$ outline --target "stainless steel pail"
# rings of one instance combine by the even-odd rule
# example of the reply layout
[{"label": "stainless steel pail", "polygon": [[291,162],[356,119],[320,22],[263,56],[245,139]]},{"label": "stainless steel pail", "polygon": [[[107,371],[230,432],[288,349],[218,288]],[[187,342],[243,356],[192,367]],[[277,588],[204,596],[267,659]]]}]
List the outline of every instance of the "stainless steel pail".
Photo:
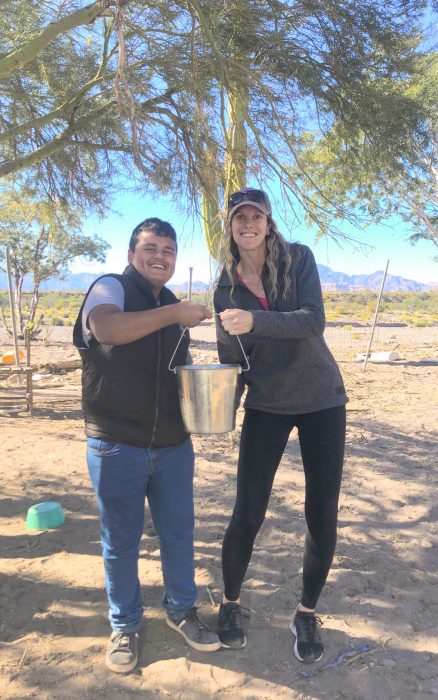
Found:
[{"label": "stainless steel pail", "polygon": [[213,364],[207,365],[192,365],[176,366],[174,370],[177,377],[181,411],[185,426],[188,432],[200,434],[207,434],[224,433],[234,430],[236,411],[236,397],[238,385],[238,376],[242,370],[241,365]]}]

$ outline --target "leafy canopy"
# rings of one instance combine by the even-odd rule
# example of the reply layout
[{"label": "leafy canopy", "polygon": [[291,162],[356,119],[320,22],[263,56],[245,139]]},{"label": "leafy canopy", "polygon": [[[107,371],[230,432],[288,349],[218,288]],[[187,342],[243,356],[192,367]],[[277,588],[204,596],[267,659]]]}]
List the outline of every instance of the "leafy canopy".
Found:
[{"label": "leafy canopy", "polygon": [[[369,172],[371,178],[398,171],[402,162],[414,168],[414,142],[424,157],[430,147],[429,115],[422,96],[409,88],[421,66],[419,21],[425,8],[425,0],[341,0],[226,0],[145,0],[102,0],[86,5],[78,1],[11,0],[0,16],[1,55],[0,62],[0,176],[21,172],[26,180],[49,197],[104,212],[122,177],[129,176],[135,186],[172,194],[183,209],[198,208],[200,192],[220,203],[229,185],[230,174],[266,185],[279,180],[288,203],[299,218],[303,210],[322,233],[336,232],[337,219],[357,220],[360,211],[350,197],[341,196],[329,178],[321,176],[318,149],[332,152],[330,170],[340,168],[340,180],[351,178],[351,189],[360,196],[363,179],[354,180],[354,167]],[[347,151],[351,171],[347,174],[342,157]]]}]

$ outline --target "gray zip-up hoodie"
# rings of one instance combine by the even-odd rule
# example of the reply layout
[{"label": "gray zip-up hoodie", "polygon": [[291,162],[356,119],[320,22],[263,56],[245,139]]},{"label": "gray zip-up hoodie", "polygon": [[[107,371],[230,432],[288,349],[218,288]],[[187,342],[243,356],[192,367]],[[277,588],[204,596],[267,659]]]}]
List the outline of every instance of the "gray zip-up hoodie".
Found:
[{"label": "gray zip-up hoodie", "polygon": [[[291,287],[286,299],[279,295],[274,302],[269,302],[269,310],[263,310],[256,297],[245,287],[237,282],[232,295],[232,286],[226,271],[222,271],[214,297],[215,311],[219,313],[228,308],[238,308],[251,311],[254,317],[253,331],[240,337],[251,368],[242,375],[248,389],[244,407],[280,414],[297,414],[308,413],[343,405],[348,401],[339,369],[323,338],[325,319],[321,287],[318,272],[313,254],[307,246],[295,243],[290,245],[292,264],[290,271]],[[245,364],[237,338],[224,331],[220,319],[216,317],[218,352],[221,363]],[[263,271],[262,280],[268,300],[270,289],[266,266]]]}]

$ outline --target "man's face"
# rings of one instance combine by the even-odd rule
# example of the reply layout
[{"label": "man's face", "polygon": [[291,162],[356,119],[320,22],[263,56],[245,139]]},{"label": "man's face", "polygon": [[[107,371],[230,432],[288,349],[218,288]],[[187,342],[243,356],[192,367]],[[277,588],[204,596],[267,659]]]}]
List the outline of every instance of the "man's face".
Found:
[{"label": "man's face", "polygon": [[139,273],[152,285],[154,292],[159,293],[161,289],[170,279],[174,273],[176,261],[176,247],[175,243],[171,238],[159,236],[150,231],[142,231],[139,235],[134,251],[128,250],[128,262],[132,264]]}]

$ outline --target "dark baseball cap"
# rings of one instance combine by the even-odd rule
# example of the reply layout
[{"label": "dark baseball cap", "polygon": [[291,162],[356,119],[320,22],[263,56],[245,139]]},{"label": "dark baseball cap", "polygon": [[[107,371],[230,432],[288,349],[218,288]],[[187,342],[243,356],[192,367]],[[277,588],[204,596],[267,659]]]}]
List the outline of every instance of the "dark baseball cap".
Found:
[{"label": "dark baseball cap", "polygon": [[257,208],[268,216],[272,216],[272,209],[270,201],[266,193],[262,190],[250,188],[245,188],[231,194],[228,199],[228,218],[230,219],[235,212],[242,206],[248,204]]}]

